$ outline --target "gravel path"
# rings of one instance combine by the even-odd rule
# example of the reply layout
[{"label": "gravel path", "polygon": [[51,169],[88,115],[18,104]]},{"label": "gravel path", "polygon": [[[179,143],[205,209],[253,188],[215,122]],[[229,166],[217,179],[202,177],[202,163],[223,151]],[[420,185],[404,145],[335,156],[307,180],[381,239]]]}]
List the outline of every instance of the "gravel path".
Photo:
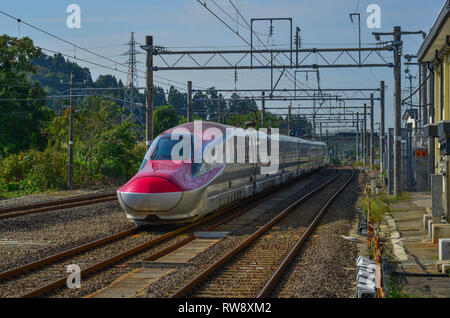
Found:
[{"label": "gravel path", "polygon": [[26,195],[20,197],[14,198],[4,198],[0,196],[0,209],[25,205],[32,204],[40,203],[54,200],[66,198],[76,198],[82,196],[95,194],[110,193],[114,193],[118,187],[103,187],[105,188],[91,189],[70,190],[64,191],[58,191],[47,193],[36,194]]},{"label": "gravel path", "polygon": [[288,271],[272,296],[293,298],[304,297],[334,297],[347,298],[354,297],[355,289],[355,260],[358,252],[356,244],[344,239],[341,235],[347,236],[353,225],[356,210],[355,206],[359,191],[361,191],[363,176],[359,175],[349,185],[330,208],[308,240],[305,246],[294,259]]},{"label": "gravel path", "polygon": [[10,219],[0,220],[0,271],[4,271],[56,253],[124,230],[133,227],[134,223],[127,220],[117,201],[110,201],[86,206],[22,216]]}]

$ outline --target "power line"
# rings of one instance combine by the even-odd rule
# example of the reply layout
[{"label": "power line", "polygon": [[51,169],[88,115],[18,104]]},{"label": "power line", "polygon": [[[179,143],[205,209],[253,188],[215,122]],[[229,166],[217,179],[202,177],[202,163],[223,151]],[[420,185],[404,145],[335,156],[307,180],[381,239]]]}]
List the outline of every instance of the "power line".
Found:
[{"label": "power line", "polygon": [[[81,58],[72,56],[50,49],[45,48],[38,46],[34,46],[42,50],[50,52],[56,54],[61,54],[61,55],[70,59],[74,59],[83,62],[87,63],[103,68],[128,75],[128,72],[115,68],[105,65],[94,62]],[[180,90],[187,91],[185,90],[187,89],[174,86],[175,85],[168,84],[161,82],[155,80],[155,83],[157,83],[161,85],[172,86]],[[139,78],[144,79],[146,78],[138,75]]]},{"label": "power line", "polygon": [[[232,20],[238,24],[239,25],[243,27],[249,31],[251,31],[251,28],[239,22],[238,19],[235,19],[229,14],[220,6],[215,2],[217,1],[211,0],[220,10]],[[260,32],[253,31],[253,33],[257,33],[262,36],[268,36],[268,34],[258,33]],[[244,17],[243,20],[245,21]],[[241,17],[242,19],[242,16]]]},{"label": "power line", "polygon": [[[249,28],[251,28],[247,21],[246,20],[238,9],[231,0],[228,0],[239,15],[245,22]],[[260,43],[266,48],[268,48],[256,33],[254,30],[253,32]],[[292,79],[293,76],[292,75],[290,71],[288,69],[287,74],[289,74],[291,77],[291,82],[292,80],[295,84],[295,79]],[[297,81],[299,83],[303,86],[309,88],[309,86]],[[250,45],[251,44],[244,40],[246,43]],[[277,58],[274,59],[278,62],[279,62]]]},{"label": "power line", "polygon": [[[97,53],[89,49],[80,46],[74,43],[64,39],[43,29],[33,25],[21,19],[11,15],[1,10],[0,9],[0,13],[12,19],[16,20],[19,24],[22,23],[36,30],[65,43],[73,47],[94,55],[98,57],[109,61],[115,64],[115,65],[119,65],[124,67],[128,67],[127,63],[122,63],[114,60],[110,58]],[[160,76],[154,76],[161,79],[172,82],[177,83],[177,81],[168,79]],[[145,74],[147,72],[139,70],[140,72]],[[84,62],[88,62],[87,60],[83,60]],[[179,82],[177,84],[185,84]],[[63,53],[57,52],[63,55]],[[97,66],[101,66],[98,63]],[[68,55],[64,55],[68,57]],[[76,58],[75,56],[72,58]],[[116,69],[113,70],[117,71]]]}]

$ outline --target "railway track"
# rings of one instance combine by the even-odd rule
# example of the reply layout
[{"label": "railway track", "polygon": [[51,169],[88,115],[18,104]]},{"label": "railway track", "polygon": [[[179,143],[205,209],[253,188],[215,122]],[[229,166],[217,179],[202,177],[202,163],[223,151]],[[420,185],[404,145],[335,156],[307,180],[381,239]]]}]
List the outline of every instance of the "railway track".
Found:
[{"label": "railway track", "polygon": [[[67,261],[72,257],[103,247],[114,242],[131,236],[139,232],[141,228],[133,228],[93,242],[91,242],[28,264],[0,273],[0,282],[13,278],[20,280],[29,276],[33,277],[33,272],[46,269],[49,273],[46,277],[45,281],[49,281],[48,276],[57,275],[61,277],[37,288],[34,288],[20,297],[37,297],[51,292],[65,285],[67,276],[60,271],[56,274],[54,268],[56,262]],[[81,274],[84,278],[89,275],[142,252],[146,252],[150,249],[159,247],[160,244],[170,239],[174,241],[167,247],[155,252],[149,259],[156,258],[166,254],[180,246],[184,245],[194,239],[194,235],[192,234],[186,237],[185,233],[194,230],[200,226],[217,218],[229,212],[237,211],[235,210],[244,203],[240,202],[223,210],[211,215],[196,222],[189,224],[155,237],[143,243],[115,254],[111,257],[105,258],[87,267],[82,269]],[[263,195],[248,201],[244,208],[223,219],[218,222],[207,227],[206,230],[211,230],[223,224],[228,222],[250,210],[257,205],[268,200],[279,193],[294,185],[293,183],[271,193],[266,193]],[[185,238],[181,238],[183,233]]]},{"label": "railway track", "polygon": [[[295,244],[289,244],[292,240],[286,237],[280,236],[274,226],[287,217],[289,213],[309,198],[323,189],[334,180],[339,178],[339,175],[314,189],[289,206],[246,239],[242,241],[231,250],[183,285],[170,295],[171,298],[186,296],[199,297],[262,297],[269,295],[288,266],[293,258],[305,242],[318,223],[321,218],[337,197],[353,179],[355,172],[351,170],[351,174],[344,182],[340,182],[337,189],[322,206],[307,227],[300,233],[292,231],[287,236],[296,237]],[[272,237],[272,239],[264,239],[263,235],[267,237]],[[349,175],[349,171],[343,174]]]},{"label": "railway track", "polygon": [[69,198],[34,204],[6,208],[0,209],[0,219],[6,219],[26,215],[70,208],[81,206],[89,205],[98,203],[117,200],[117,196],[116,193],[109,193],[105,194],[88,195],[74,198]]}]

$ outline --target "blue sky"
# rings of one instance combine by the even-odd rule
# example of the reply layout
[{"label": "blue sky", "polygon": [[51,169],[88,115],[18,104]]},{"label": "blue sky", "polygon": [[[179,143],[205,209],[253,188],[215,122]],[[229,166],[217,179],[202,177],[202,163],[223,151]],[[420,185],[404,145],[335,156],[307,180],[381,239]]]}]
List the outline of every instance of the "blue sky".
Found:
[{"label": "blue sky", "polygon": [[[103,0],[73,0],[69,1],[57,0],[34,1],[16,0],[1,3],[1,10],[81,46],[123,63],[127,57],[119,55],[128,49],[123,45],[128,41],[130,32],[135,31],[137,42],[145,42],[145,35],[153,35],[155,43],[171,48],[216,47],[242,47],[246,44],[206,10],[195,0],[131,0],[127,1]],[[444,4],[444,0],[286,0],[233,0],[235,4],[247,20],[258,17],[292,17],[295,25],[301,26],[303,47],[357,46],[357,27],[349,20],[349,14],[356,9],[361,14],[362,42],[368,45],[375,43],[371,31],[391,32],[394,25],[399,25],[405,30],[421,30],[428,32]],[[387,127],[392,126],[392,69],[324,69],[320,71],[322,88],[369,88],[378,87],[380,79],[386,81]],[[234,71],[187,71],[183,72],[157,72],[159,76],[183,83],[191,79],[195,87],[234,88]],[[113,63],[74,49],[70,46],[21,24],[20,36],[29,35],[40,46],[91,60],[114,68]],[[243,71],[238,74],[237,88],[270,88],[270,71]],[[81,7],[81,29],[69,29],[66,25],[66,7],[73,2]],[[365,22],[368,16],[366,9],[371,2],[381,6],[381,29],[373,30],[367,28]],[[289,43],[287,24],[274,24],[275,34],[268,42],[280,45]],[[0,27],[3,33],[15,36],[19,35],[18,23],[0,14]],[[404,36],[404,53],[416,54],[422,40],[419,35]],[[126,75],[81,63],[91,69],[94,78],[101,74],[114,74],[126,82]],[[227,17],[211,0],[206,0],[207,5],[236,29],[236,22]],[[237,15],[228,0],[214,0],[235,19]],[[316,87],[315,76],[310,76],[308,82],[299,75],[305,86]],[[278,87],[293,88],[293,82],[283,77]],[[260,23],[256,31],[267,35],[268,24]],[[249,32],[239,25],[241,35],[249,40]],[[286,106],[285,102],[271,102],[269,106]],[[403,89],[409,85],[402,74]],[[417,66],[411,68],[412,75],[417,75]],[[168,82],[161,79],[162,87],[167,88]],[[139,64],[138,68],[144,72],[145,64]],[[138,57],[144,63],[144,54]],[[412,86],[418,86],[416,77]],[[145,83],[143,79],[139,79],[141,86]],[[391,60],[391,53],[384,53]],[[268,37],[262,37],[266,43]]]}]

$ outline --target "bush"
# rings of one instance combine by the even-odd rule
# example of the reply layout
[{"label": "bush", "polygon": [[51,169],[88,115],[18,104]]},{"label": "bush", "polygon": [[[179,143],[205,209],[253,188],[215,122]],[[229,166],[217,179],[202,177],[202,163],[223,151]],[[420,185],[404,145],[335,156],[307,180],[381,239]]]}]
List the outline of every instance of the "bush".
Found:
[{"label": "bush", "polygon": [[10,192],[27,193],[38,192],[53,189],[57,189],[63,187],[67,179],[67,157],[56,152],[52,152],[47,149],[41,152],[33,149],[28,151],[10,155],[0,162],[0,171],[2,171],[0,178],[0,193],[5,194]]},{"label": "bush", "polygon": [[[383,217],[386,212],[390,211],[390,209],[387,203],[386,199],[384,195],[380,195],[378,196],[370,196],[370,210],[371,212],[370,217],[371,221],[375,223],[381,221]],[[365,213],[367,215],[368,208],[367,207],[367,202],[365,198],[365,196],[362,196],[358,198],[357,204]]]}]

